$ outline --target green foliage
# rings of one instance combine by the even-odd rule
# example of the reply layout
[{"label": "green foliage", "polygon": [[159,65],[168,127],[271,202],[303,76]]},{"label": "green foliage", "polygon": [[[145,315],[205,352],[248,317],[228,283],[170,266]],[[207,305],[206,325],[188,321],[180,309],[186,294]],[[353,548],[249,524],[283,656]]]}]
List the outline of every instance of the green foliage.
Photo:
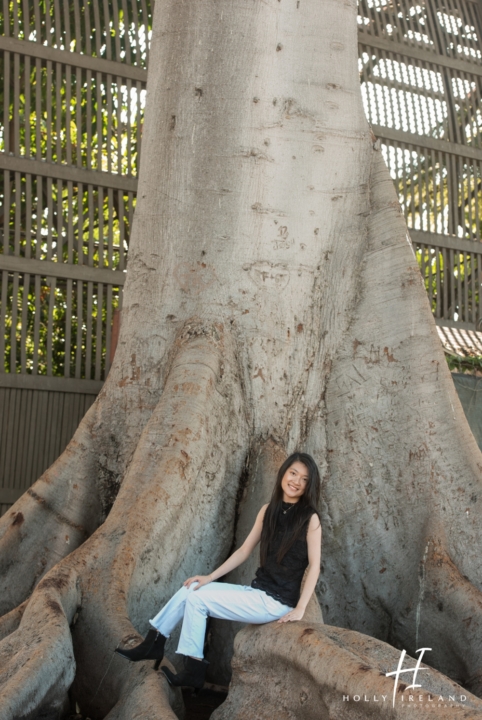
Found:
[{"label": "green foliage", "polygon": [[[146,94],[141,85],[104,74],[4,52],[0,56],[0,151],[47,162],[136,177]],[[124,270],[136,195],[103,187],[10,172],[0,173],[0,220],[2,253],[56,262]],[[8,372],[25,372],[93,378],[103,376],[113,314],[120,301],[119,287],[5,272],[0,274],[1,304],[5,312],[4,368]],[[45,0],[11,1],[3,4],[10,12],[0,15],[0,33],[106,59],[146,66],[151,19],[150,4],[140,0],[123,4],[90,0],[66,4]]]},{"label": "green foliage", "polygon": [[[88,284],[76,281],[34,276],[30,276],[28,284],[24,275],[22,285],[13,275],[9,275],[7,289],[7,309],[4,366],[5,372],[16,372],[19,367],[30,374],[78,377],[90,379],[102,376],[105,369],[107,331],[112,319],[111,313],[119,306],[120,292],[117,287],[107,295],[105,289],[100,297],[98,291],[90,295],[88,291]],[[70,336],[68,346],[66,340]]]},{"label": "green foliage", "polygon": [[[358,5],[359,23],[367,40],[361,43],[359,63],[363,100],[369,121],[374,125],[410,133],[406,140],[389,140],[382,142],[382,150],[397,190],[401,207],[410,229],[468,240],[481,240],[482,168],[475,160],[450,152],[449,146],[432,140],[467,146],[467,157],[472,148],[482,148],[482,111],[480,105],[480,80],[475,73],[461,72],[455,60],[451,68],[446,62],[448,58],[479,62],[482,56],[480,29],[467,5],[454,6],[396,0],[360,0]],[[482,306],[479,290],[481,253],[438,248],[436,238],[431,246],[425,244],[415,249],[435,317],[477,324]],[[370,34],[394,41],[394,53],[387,53],[370,45]],[[410,47],[415,43],[417,49],[427,50],[427,63],[411,56]],[[408,49],[406,55],[399,49],[404,43]]]},{"label": "green foliage", "polygon": [[446,249],[442,250],[428,246],[415,247],[416,254],[433,313],[438,317],[447,317],[477,323],[480,298],[479,266],[480,255],[455,251]]},{"label": "green foliage", "polygon": [[3,0],[3,11],[0,15],[0,34],[32,40],[75,52],[126,62],[133,65],[146,66],[147,60],[149,34],[152,26],[152,14],[154,3],[143,0],[128,0],[128,2],[115,2],[99,0],[74,0],[68,3],[53,0]]},{"label": "green foliage", "polygon": [[482,376],[482,356],[473,356],[463,357],[455,355],[446,354],[446,357],[449,368],[452,372],[471,374],[480,373]]},{"label": "green foliage", "polygon": [[[449,168],[437,160],[441,155],[422,150],[416,152],[385,146],[384,153],[397,189],[402,209],[406,217],[409,228],[418,228],[449,235],[463,235],[468,239],[479,238],[480,220],[478,208],[482,206],[482,170],[476,163],[458,162],[458,174],[450,174]],[[458,320],[476,324],[479,318],[480,284],[479,278],[481,254],[423,245],[414,248],[431,305],[432,310],[436,317]],[[457,208],[456,214],[448,211],[453,207]]]},{"label": "green foliage", "polygon": [[[100,376],[105,368],[106,343],[110,330],[107,326],[119,304],[119,288],[104,290],[99,297],[100,286],[96,284],[25,275],[19,279],[5,272],[2,288],[6,314],[4,367],[7,372],[25,371],[41,374],[64,375],[91,378]],[[48,179],[11,175],[6,191],[9,213],[2,218],[8,233],[5,250],[12,254],[53,261],[116,269],[124,267],[134,203],[129,206],[129,198],[115,190],[69,188]],[[100,307],[101,321],[97,322]]]}]

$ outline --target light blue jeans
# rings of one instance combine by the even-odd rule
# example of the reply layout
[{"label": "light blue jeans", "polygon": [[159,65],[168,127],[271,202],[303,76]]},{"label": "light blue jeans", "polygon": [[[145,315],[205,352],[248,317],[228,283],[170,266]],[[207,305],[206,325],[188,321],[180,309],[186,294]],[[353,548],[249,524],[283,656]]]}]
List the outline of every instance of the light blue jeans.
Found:
[{"label": "light blue jeans", "polygon": [[207,620],[208,616],[216,618],[255,624],[267,623],[278,619],[290,611],[291,607],[280,602],[268,595],[263,591],[249,586],[216,582],[212,582],[195,590],[198,583],[194,581],[189,589],[183,585],[149,623],[167,638],[176,625],[183,619],[182,628],[177,653],[203,659],[203,650]]}]

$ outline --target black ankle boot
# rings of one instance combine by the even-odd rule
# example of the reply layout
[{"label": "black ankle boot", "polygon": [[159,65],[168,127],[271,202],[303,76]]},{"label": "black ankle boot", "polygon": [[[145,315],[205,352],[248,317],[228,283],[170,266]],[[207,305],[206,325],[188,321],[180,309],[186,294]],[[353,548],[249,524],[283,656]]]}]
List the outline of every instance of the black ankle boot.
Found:
[{"label": "black ankle boot", "polygon": [[152,659],[160,661],[164,655],[164,648],[167,638],[155,629],[150,629],[142,642],[134,648],[130,649],[117,648],[115,651],[123,657],[135,662],[142,660]]},{"label": "black ankle boot", "polygon": [[203,659],[196,659],[186,656],[185,668],[181,673],[175,674],[166,666],[162,666],[161,670],[165,675],[170,684],[176,686],[186,686],[198,689],[203,687],[206,673],[209,662]]}]

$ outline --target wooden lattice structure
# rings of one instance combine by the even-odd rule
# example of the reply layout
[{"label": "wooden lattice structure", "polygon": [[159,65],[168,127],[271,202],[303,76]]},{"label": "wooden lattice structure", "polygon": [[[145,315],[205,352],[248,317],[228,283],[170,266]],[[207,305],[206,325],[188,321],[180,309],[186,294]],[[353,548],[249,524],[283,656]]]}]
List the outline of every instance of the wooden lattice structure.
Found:
[{"label": "wooden lattice structure", "polygon": [[359,0],[359,59],[362,89],[367,116],[377,137],[397,188],[437,324],[475,330],[482,328],[482,252],[481,235],[482,213],[482,7],[478,0]]},{"label": "wooden lattice structure", "polygon": [[[153,0],[0,0],[0,59],[3,82],[0,113],[0,358],[0,515],[61,452],[104,381],[112,355],[112,334],[121,304],[128,243],[135,200]],[[359,0],[359,48],[360,76],[366,111],[396,185],[437,323],[470,331],[480,328],[482,320],[482,248],[481,239],[482,177],[482,43],[481,0]]]},{"label": "wooden lattice structure", "polygon": [[120,306],[128,242],[135,202],[151,21],[151,3],[144,0],[4,0],[0,20],[0,60],[3,85],[0,103],[0,194],[3,198],[0,219],[0,424],[0,513],[61,453],[86,409],[93,403],[109,368],[114,320]]}]

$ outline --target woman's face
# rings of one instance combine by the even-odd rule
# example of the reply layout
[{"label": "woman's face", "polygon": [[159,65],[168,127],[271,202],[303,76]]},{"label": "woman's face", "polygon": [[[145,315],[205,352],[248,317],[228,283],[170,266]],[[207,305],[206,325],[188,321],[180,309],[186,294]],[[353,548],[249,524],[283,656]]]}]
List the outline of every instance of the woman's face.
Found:
[{"label": "woman's face", "polygon": [[283,493],[283,501],[295,504],[304,493],[306,488],[309,476],[307,467],[303,463],[296,461],[288,468],[283,477],[281,482],[281,486]]}]

